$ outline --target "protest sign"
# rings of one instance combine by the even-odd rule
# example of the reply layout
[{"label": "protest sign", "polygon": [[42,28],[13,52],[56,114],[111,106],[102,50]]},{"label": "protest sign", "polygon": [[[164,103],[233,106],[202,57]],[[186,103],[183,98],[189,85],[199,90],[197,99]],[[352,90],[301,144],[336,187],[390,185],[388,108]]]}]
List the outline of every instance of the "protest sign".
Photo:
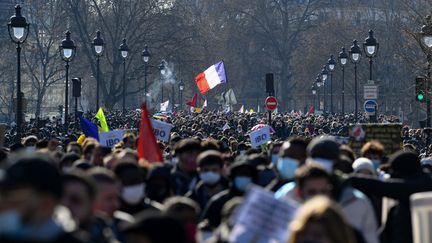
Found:
[{"label": "protest sign", "polygon": [[270,132],[270,128],[269,126],[265,126],[260,129],[250,133],[249,135],[251,140],[252,147],[255,148],[259,147],[259,146],[264,144],[271,140]]},{"label": "protest sign", "polygon": [[268,192],[261,188],[255,186],[250,188],[243,203],[239,208],[237,212],[233,214],[230,220],[234,223],[234,227],[230,237],[230,242],[287,242],[288,234],[288,225],[295,215],[298,206],[295,202],[290,203],[276,199],[272,193]]},{"label": "protest sign", "polygon": [[125,132],[124,130],[114,130],[116,131],[103,132],[99,133],[99,141],[102,146],[107,147],[112,147],[119,142],[122,141],[123,136]]},{"label": "protest sign", "polygon": [[169,140],[172,127],[172,125],[168,123],[152,119],[151,121],[155,137],[159,140],[166,142],[170,141]]},{"label": "protest sign", "polygon": [[349,128],[349,145],[355,153],[359,154],[362,146],[366,143],[372,140],[376,140],[383,144],[384,148],[384,154],[389,155],[401,149],[402,147],[402,138],[401,134],[402,130],[402,124],[357,124]]}]

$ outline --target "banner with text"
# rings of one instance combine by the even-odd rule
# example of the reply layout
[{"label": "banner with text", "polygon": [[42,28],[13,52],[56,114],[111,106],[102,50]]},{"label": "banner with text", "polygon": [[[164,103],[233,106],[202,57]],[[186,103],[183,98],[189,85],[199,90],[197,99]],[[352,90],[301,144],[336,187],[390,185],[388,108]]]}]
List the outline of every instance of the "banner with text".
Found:
[{"label": "banner with text", "polygon": [[125,131],[123,130],[113,130],[115,131],[103,132],[99,133],[99,140],[100,144],[104,147],[110,147],[112,148],[113,146],[121,141],[125,133]]},{"label": "banner with text", "polygon": [[172,125],[168,123],[152,119],[151,121],[152,123],[154,134],[157,139],[165,142],[169,142]]},{"label": "banner with text", "polygon": [[265,126],[260,129],[250,133],[249,135],[251,140],[252,147],[255,148],[259,147],[259,146],[264,144],[271,140],[270,132],[270,128],[269,126]]}]

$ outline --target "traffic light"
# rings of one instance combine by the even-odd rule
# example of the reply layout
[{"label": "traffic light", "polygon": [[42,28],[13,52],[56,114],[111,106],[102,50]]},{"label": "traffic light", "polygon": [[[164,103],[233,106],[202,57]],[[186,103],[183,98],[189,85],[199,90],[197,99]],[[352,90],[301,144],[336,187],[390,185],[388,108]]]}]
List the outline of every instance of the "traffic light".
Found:
[{"label": "traffic light", "polygon": [[415,90],[416,100],[420,102],[424,102],[425,100],[426,85],[425,85],[427,80],[423,77],[417,77],[416,80],[415,86]]}]

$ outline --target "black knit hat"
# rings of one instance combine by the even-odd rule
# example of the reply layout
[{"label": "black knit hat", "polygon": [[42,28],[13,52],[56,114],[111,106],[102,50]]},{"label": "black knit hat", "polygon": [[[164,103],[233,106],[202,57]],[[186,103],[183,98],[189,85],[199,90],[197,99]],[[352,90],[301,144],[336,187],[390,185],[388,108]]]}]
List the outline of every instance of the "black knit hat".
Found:
[{"label": "black knit hat", "polygon": [[392,177],[401,178],[405,178],[415,174],[421,171],[421,165],[420,160],[416,154],[412,152],[408,151],[399,151],[390,156],[389,161],[391,172]]},{"label": "black knit hat", "polygon": [[50,157],[36,153],[32,153],[13,159],[10,167],[6,169],[4,176],[0,180],[0,188],[6,190],[12,190],[15,188],[25,187],[33,189],[37,191],[50,194],[57,198],[60,198],[62,193],[62,181],[60,173],[54,165],[54,163]]},{"label": "black knit hat", "polygon": [[340,152],[340,145],[333,136],[322,136],[320,137],[314,138],[307,147],[307,156],[313,158],[322,158],[331,160],[335,161],[339,158]]}]

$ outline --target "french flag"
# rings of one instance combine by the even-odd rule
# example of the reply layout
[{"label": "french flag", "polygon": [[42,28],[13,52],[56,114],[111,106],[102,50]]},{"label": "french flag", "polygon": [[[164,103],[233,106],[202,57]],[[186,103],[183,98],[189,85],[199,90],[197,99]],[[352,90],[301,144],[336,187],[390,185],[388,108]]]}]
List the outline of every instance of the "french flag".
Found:
[{"label": "french flag", "polygon": [[198,88],[199,89],[201,94],[203,94],[207,92],[215,87],[219,84],[224,83],[226,83],[226,76],[225,72],[224,63],[225,62],[221,61],[211,66],[206,70],[203,72],[198,74],[195,78]]}]

